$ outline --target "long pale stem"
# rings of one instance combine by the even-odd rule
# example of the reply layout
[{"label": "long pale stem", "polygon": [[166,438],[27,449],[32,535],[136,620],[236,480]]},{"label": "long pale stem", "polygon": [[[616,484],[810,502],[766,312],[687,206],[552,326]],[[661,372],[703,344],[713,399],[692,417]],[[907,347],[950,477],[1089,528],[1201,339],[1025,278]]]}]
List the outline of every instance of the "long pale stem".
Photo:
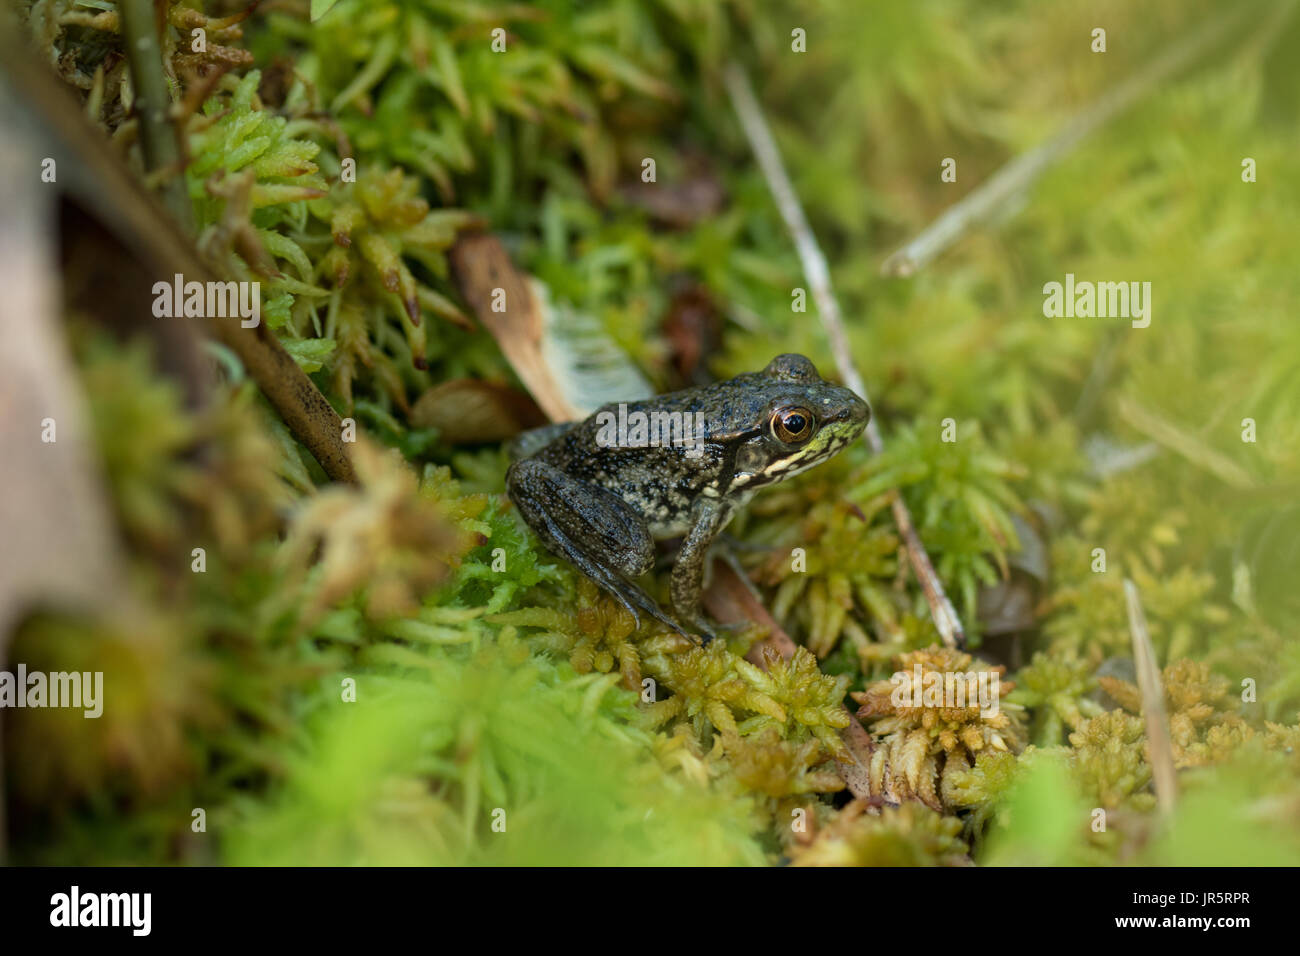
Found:
[{"label": "long pale stem", "polygon": [[[732,63],[724,71],[724,81],[745,133],[796,247],[807,280],[810,286],[842,380],[861,397],[869,402],[865,385],[853,361],[840,308],[831,286],[829,268],[785,169],[777,147],[746,75],[738,64]],[[945,644],[952,647],[965,645],[964,630],[917,532],[906,504],[896,489],[889,493],[893,516],[909,560],[926,596],[934,621]],[[876,420],[873,416],[863,436],[874,455],[883,452],[883,442]]]}]

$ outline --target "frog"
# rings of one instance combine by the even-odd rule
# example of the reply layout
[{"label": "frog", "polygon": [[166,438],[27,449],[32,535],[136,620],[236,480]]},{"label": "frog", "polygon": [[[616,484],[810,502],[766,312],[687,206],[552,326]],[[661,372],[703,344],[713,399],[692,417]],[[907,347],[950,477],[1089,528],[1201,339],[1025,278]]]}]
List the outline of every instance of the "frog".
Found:
[{"label": "frog", "polygon": [[[615,598],[641,627],[641,612],[679,634],[705,645],[714,638],[715,627],[700,611],[709,550],[732,518],[762,488],[784,481],[832,458],[861,435],[871,416],[869,405],[849,388],[824,380],[807,356],[789,353],[776,356],[763,370],[638,401],[606,404],[583,420],[552,424],[523,433],[512,443],[505,481],[508,498],[549,551],[563,558]],[[669,581],[673,617],[636,582],[656,565],[656,542],[682,538]],[[647,421],[663,427],[644,428]]]}]

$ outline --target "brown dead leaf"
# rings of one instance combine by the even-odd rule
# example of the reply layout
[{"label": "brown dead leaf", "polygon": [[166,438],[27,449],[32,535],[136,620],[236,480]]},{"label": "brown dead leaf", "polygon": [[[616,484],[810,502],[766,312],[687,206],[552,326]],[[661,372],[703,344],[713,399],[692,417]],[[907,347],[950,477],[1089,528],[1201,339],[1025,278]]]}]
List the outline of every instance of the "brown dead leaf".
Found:
[{"label": "brown dead leaf", "polygon": [[551,300],[546,285],[516,268],[498,238],[483,234],[463,234],[450,251],[449,258],[463,297],[494,338],[519,378],[550,420],[560,422],[581,419],[608,402],[639,400],[650,394],[652,387],[613,340],[596,317],[562,303]]},{"label": "brown dead leaf", "polygon": [[451,444],[494,443],[508,439],[525,430],[545,424],[547,419],[535,402],[523,392],[501,384],[471,379],[458,379],[443,383],[423,393],[411,409],[410,420],[416,427],[438,429],[443,440]]},{"label": "brown dead leaf", "polygon": [[525,275],[516,269],[504,247],[494,235],[476,234],[462,236],[449,251],[449,259],[463,298],[494,337],[511,365],[540,407],[552,421],[568,421],[583,417],[564,394],[557,379],[542,357],[542,317],[540,307],[530,288]]}]

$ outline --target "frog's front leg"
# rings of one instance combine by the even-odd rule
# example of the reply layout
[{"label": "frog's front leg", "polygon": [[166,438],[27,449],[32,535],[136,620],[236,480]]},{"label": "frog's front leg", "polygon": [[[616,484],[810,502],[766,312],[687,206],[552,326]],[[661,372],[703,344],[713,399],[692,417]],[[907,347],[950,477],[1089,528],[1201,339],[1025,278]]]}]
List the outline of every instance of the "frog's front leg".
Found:
[{"label": "frog's front leg", "polygon": [[699,498],[692,507],[692,524],[679,552],[671,575],[670,590],[673,606],[678,617],[685,625],[697,627],[707,640],[712,636],[700,612],[700,607],[704,573],[709,547],[731,516],[731,509],[716,498]]},{"label": "frog's front leg", "polygon": [[507,492],[525,520],[551,551],[563,557],[611,594],[640,622],[636,607],[680,633],[689,636],[658,605],[656,601],[628,578],[637,578],[651,570],[654,563],[654,543],[643,517],[611,491],[572,477],[552,465],[534,458],[514,462],[506,473]]}]

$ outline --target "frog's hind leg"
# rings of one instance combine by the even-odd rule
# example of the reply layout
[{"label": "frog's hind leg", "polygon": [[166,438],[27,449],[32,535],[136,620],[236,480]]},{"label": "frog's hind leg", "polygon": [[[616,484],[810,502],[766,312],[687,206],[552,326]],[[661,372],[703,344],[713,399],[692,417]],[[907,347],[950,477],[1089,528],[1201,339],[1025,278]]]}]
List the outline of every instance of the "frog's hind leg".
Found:
[{"label": "frog's hind leg", "polygon": [[533,458],[513,463],[506,475],[507,491],[523,517],[551,550],[562,556],[615,597],[640,625],[637,608],[684,636],[689,636],[643,589],[628,579],[639,577],[653,568],[654,542],[642,517],[622,499],[603,488],[574,479],[553,466]]}]

